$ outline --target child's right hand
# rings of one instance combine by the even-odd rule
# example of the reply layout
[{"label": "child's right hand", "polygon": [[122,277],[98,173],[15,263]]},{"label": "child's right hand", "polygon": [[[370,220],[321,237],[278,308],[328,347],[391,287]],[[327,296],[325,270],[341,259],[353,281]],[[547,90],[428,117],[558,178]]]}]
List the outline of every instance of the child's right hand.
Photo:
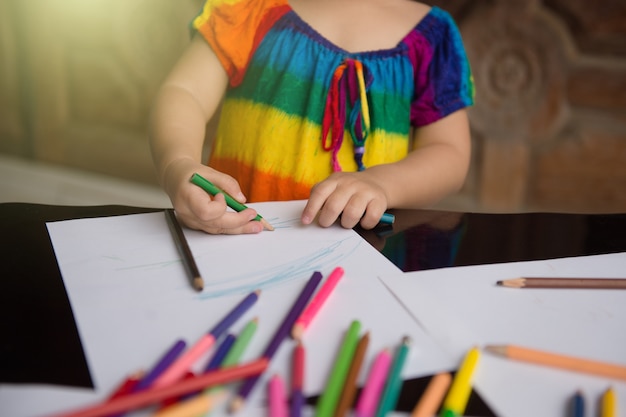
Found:
[{"label": "child's right hand", "polygon": [[165,172],[163,179],[163,186],[169,196],[178,217],[183,224],[190,228],[204,231],[211,234],[243,234],[258,233],[263,230],[263,225],[257,221],[252,221],[257,215],[256,211],[250,208],[237,212],[228,209],[224,196],[220,193],[213,197],[201,188],[191,183],[189,178],[196,172],[211,181],[238,201],[245,203],[245,198],[236,180],[229,176],[190,159],[181,159],[170,163]]}]

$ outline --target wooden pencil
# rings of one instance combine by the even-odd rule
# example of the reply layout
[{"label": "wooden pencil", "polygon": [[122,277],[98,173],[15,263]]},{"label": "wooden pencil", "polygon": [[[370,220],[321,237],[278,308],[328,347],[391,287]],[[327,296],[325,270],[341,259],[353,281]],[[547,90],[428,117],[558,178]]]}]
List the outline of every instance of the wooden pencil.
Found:
[{"label": "wooden pencil", "polygon": [[420,398],[412,412],[411,417],[430,417],[435,415],[443,400],[452,380],[452,375],[447,372],[442,372],[432,377],[426,389]]},{"label": "wooden pencil", "polygon": [[596,375],[626,381],[626,366],[576,357],[542,351],[513,345],[492,345],[484,347],[486,351],[511,359],[578,372]]},{"label": "wooden pencil", "polygon": [[[278,349],[288,335],[291,328],[310,300],[315,290],[321,281],[322,275],[319,271],[315,271],[304,286],[280,325],[276,330],[269,343],[263,352],[262,357],[271,360]],[[256,375],[249,378],[245,379],[239,388],[236,396],[230,404],[230,412],[236,412],[245,405],[245,401],[260,379],[260,375]]]},{"label": "wooden pencil", "polygon": [[369,342],[370,336],[368,331],[361,338],[358,344],[355,352],[347,375],[345,381],[339,402],[335,411],[334,417],[341,417],[345,416],[350,408],[354,403],[356,397],[358,377],[361,369]]},{"label": "wooden pencil", "polygon": [[302,411],[305,401],[303,390],[304,385],[305,367],[305,358],[306,354],[305,349],[301,342],[298,342],[293,352],[292,365],[291,397],[290,412],[291,417],[299,417],[302,415]]},{"label": "wooden pencil", "polygon": [[[238,212],[240,212],[248,208],[246,205],[237,201],[231,196],[197,173],[194,173],[190,180],[192,183],[200,187],[213,196],[217,194],[223,194],[227,204],[230,208]],[[275,230],[273,226],[258,213],[254,220],[260,222],[267,230],[271,231]]]},{"label": "wooden pencil", "polygon": [[601,400],[601,417],[617,417],[617,399],[615,391],[613,387],[609,387],[604,393]]},{"label": "wooden pencil", "polygon": [[497,281],[497,285],[505,287],[516,288],[561,288],[584,289],[626,289],[626,279],[616,278],[559,278],[537,277],[524,277],[512,279]]},{"label": "wooden pencil", "polygon": [[227,383],[261,373],[268,367],[268,361],[265,357],[247,363],[213,371],[187,379],[175,382],[169,385],[161,387],[152,387],[146,390],[133,393],[92,405],[70,411],[66,413],[54,414],[58,417],[100,417],[129,411],[160,402],[167,399],[197,391],[208,387]]},{"label": "wooden pencil", "polygon": [[171,233],[174,239],[175,244],[182,258],[183,264],[190,278],[193,288],[198,291],[202,291],[204,286],[204,282],[188,244],[181,226],[177,219],[173,209],[165,209],[165,216]]}]

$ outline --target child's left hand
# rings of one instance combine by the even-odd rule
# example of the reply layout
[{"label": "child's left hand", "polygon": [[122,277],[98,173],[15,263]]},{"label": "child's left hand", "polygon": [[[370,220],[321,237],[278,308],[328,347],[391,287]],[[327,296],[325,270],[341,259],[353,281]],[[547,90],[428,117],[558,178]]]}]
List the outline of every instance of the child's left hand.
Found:
[{"label": "child's left hand", "polygon": [[313,187],[308,201],[303,211],[301,219],[303,224],[311,224],[317,216],[319,225],[323,227],[331,226],[339,217],[342,228],[352,228],[358,224],[365,229],[371,229],[377,225],[388,206],[388,198],[382,186],[366,171],[360,172],[338,172],[331,175],[325,180],[317,184]]}]

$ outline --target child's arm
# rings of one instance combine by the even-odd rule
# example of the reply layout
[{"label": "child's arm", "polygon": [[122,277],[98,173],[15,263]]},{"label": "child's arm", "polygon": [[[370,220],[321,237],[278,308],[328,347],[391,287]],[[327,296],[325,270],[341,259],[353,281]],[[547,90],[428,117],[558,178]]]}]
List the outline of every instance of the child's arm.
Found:
[{"label": "child's arm", "polygon": [[192,173],[197,172],[241,202],[246,201],[236,180],[201,163],[203,143],[205,136],[206,125],[217,109],[229,82],[226,73],[218,59],[206,42],[197,36],[180,59],[159,90],[151,116],[150,125],[150,143],[159,181],[170,198],[179,217],[188,227],[203,230],[209,233],[256,233],[262,231],[262,226],[259,222],[251,221],[257,214],[252,208],[236,213],[228,210],[223,195],[218,195],[213,198],[200,188],[190,183]]},{"label": "child's arm", "polygon": [[334,223],[341,215],[341,226],[352,229],[359,222],[364,229],[371,229],[377,224],[385,210],[389,208],[421,208],[434,204],[447,195],[457,191],[462,187],[469,167],[471,148],[470,134],[466,111],[461,109],[440,120],[416,130],[414,135],[415,149],[404,159],[395,163],[373,166],[361,172],[343,173],[334,173],[327,179],[319,183],[312,189],[309,200],[302,214],[302,223],[309,224],[318,216],[319,225],[326,227]]}]

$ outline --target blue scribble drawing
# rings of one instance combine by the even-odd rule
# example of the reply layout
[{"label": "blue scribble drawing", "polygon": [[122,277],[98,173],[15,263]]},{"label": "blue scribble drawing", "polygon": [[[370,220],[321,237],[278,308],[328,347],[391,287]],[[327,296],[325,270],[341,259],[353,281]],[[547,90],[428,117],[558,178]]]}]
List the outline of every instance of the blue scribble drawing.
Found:
[{"label": "blue scribble drawing", "polygon": [[227,281],[213,282],[205,277],[205,287],[203,292],[196,297],[202,299],[209,299],[227,295],[244,294],[259,289],[265,289],[277,286],[295,279],[301,279],[309,276],[315,271],[334,268],[340,264],[342,260],[348,257],[362,244],[363,240],[358,237],[352,237],[334,242],[329,246],[318,248],[297,258],[287,260],[283,263],[275,265],[249,273],[227,277]]},{"label": "blue scribble drawing", "polygon": [[279,220],[281,219],[279,217],[275,217],[273,218],[266,218],[267,221],[276,229],[287,229],[292,227],[292,226],[300,224],[300,218],[295,218]]}]

